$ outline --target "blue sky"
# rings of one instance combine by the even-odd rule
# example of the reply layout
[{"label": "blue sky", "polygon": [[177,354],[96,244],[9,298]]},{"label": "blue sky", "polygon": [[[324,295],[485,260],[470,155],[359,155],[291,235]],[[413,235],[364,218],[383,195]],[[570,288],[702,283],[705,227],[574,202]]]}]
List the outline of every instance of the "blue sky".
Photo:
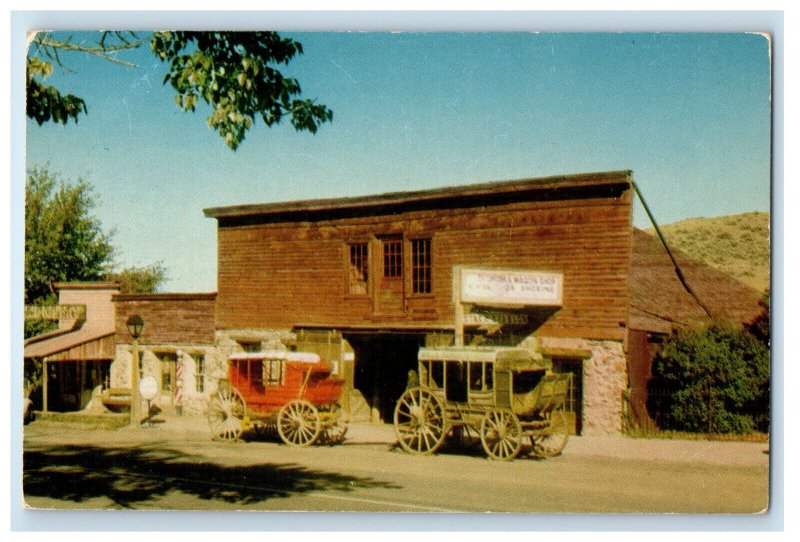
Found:
[{"label": "blue sky", "polygon": [[[161,260],[170,273],[165,291],[214,291],[216,287],[216,221],[203,217],[202,208],[235,204],[356,195],[588,171],[631,169],[659,223],[667,223],[686,218],[770,210],[770,63],[768,39],[756,34],[400,33],[285,33],[303,43],[305,53],[285,70],[299,79],[306,96],[317,98],[334,110],[334,120],[315,135],[295,132],[288,124],[268,129],[259,123],[235,153],[206,124],[207,108],[185,114],[175,106],[171,89],[160,84],[166,69],[144,47],[123,57],[141,65],[134,70],[76,53],[62,57],[70,72],[57,71],[48,81],[87,100],[89,114],[66,126],[27,124],[27,167],[46,165],[69,180],[81,177],[93,183],[98,204],[95,213],[107,230],[114,230],[119,265],[144,265]],[[648,226],[642,209],[635,208],[634,224]]]}]

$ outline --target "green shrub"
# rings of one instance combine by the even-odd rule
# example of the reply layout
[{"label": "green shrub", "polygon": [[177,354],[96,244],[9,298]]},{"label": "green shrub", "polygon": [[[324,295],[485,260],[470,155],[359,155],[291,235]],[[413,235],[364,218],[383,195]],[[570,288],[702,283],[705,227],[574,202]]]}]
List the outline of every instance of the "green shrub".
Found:
[{"label": "green shrub", "polygon": [[713,325],[706,328],[679,330],[666,340],[653,362],[653,378],[650,383],[651,413],[661,429],[714,433],[743,433],[768,429],[769,365],[769,349],[749,333],[725,325]]}]

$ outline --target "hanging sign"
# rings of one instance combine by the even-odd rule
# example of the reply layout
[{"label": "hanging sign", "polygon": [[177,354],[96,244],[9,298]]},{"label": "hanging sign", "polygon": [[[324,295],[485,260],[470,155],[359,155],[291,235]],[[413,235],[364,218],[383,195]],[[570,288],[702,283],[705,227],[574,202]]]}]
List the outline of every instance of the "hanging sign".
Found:
[{"label": "hanging sign", "polygon": [[563,274],[552,272],[505,270],[462,268],[460,284],[460,302],[489,306],[561,306],[563,294]]}]

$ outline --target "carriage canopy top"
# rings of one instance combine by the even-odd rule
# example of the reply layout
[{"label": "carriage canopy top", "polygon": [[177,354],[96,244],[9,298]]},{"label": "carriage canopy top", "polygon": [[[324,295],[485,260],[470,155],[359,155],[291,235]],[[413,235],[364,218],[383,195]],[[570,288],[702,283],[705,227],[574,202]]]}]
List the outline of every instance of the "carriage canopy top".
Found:
[{"label": "carriage canopy top", "polygon": [[528,349],[511,347],[485,347],[465,346],[467,347],[421,348],[418,354],[418,361],[444,361],[467,362],[485,362],[495,364],[496,370],[516,371],[535,370],[543,370],[547,369],[547,364],[540,354],[535,354]]},{"label": "carriage canopy top", "polygon": [[227,359],[232,360],[283,360],[293,362],[315,364],[320,363],[321,359],[318,354],[310,352],[297,352],[273,350],[258,352],[237,353],[233,354]]}]

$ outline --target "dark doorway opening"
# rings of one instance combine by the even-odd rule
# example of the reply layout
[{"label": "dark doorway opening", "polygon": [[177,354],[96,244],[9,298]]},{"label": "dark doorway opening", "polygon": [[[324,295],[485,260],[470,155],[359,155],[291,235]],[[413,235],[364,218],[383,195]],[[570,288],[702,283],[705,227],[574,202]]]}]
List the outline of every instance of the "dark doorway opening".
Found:
[{"label": "dark doorway opening", "polygon": [[554,357],[552,361],[553,363],[553,371],[559,373],[572,373],[572,391],[571,395],[568,399],[568,410],[574,414],[574,434],[578,435],[582,434],[583,383],[583,359],[577,358],[558,358]]},{"label": "dark doorway opening", "polygon": [[378,411],[382,422],[392,422],[396,403],[406,388],[409,380],[409,371],[417,371],[417,357],[419,348],[425,344],[425,334],[354,333],[343,335],[355,351],[354,387],[359,390],[371,408]]}]

